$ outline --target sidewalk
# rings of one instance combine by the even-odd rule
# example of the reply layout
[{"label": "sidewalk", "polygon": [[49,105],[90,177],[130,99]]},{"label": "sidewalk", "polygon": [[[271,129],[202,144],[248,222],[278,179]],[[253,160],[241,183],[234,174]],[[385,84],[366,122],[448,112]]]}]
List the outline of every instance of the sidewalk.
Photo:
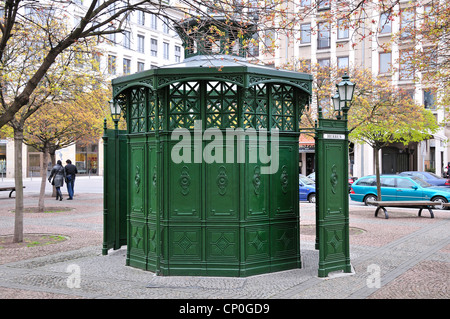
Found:
[{"label": "sidewalk", "polygon": [[[449,299],[450,241],[450,211],[434,210],[435,218],[431,219],[427,213],[417,218],[417,210],[391,209],[389,219],[374,216],[374,208],[359,206],[350,206],[350,238],[351,262],[355,272],[351,274],[333,273],[326,279],[317,277],[319,252],[314,249],[315,235],[315,210],[313,204],[301,202],[301,251],[303,268],[243,278],[201,277],[161,277],[145,271],[125,266],[126,246],[116,251],[110,250],[107,256],[102,256],[103,208],[102,193],[93,191],[99,187],[100,181],[79,178],[75,188],[75,201],[55,201],[51,196],[46,197],[46,206],[70,208],[71,210],[52,213],[24,213],[24,233],[60,234],[69,237],[64,242],[43,246],[16,248],[0,248],[0,299],[20,298],[66,299],[79,298],[121,298],[180,299],[387,299]],[[0,236],[13,233],[14,226],[14,199],[8,198],[7,192],[0,194]],[[25,193],[25,207],[37,206],[37,193]],[[91,184],[92,191],[81,193],[83,183]]]}]

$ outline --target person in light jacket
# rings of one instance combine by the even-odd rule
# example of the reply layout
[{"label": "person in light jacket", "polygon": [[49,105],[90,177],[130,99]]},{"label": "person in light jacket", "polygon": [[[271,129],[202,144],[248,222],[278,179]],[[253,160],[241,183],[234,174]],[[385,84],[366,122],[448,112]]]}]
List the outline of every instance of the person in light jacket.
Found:
[{"label": "person in light jacket", "polygon": [[61,190],[60,188],[64,185],[65,175],[65,171],[61,161],[59,160],[58,160],[56,165],[52,168],[50,175],[48,179],[51,184],[55,186],[56,190],[56,200],[62,200],[62,195]]}]

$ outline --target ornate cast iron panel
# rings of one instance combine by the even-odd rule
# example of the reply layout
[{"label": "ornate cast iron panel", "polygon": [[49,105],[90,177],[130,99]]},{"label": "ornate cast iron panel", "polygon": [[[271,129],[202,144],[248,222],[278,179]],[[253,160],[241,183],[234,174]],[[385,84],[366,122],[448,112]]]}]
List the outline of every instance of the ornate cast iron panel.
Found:
[{"label": "ornate cast iron panel", "polygon": [[316,197],[317,202],[316,227],[317,231],[316,246],[319,250],[319,277],[326,277],[329,272],[340,270],[347,272],[351,272],[349,245],[348,178],[348,134],[346,125],[346,121],[331,120],[319,119],[319,127],[317,128],[316,145],[316,178],[318,187]]}]

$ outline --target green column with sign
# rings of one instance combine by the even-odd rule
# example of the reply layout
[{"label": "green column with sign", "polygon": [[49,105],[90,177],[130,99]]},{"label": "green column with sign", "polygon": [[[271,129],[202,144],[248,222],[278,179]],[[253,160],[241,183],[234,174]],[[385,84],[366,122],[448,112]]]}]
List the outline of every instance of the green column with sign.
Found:
[{"label": "green column with sign", "polygon": [[349,245],[349,210],[348,187],[348,133],[346,120],[338,120],[324,119],[320,118],[318,126],[316,129],[316,171],[317,191],[316,230],[317,228],[316,248],[319,248],[319,268],[318,273],[319,277],[326,277],[331,272],[341,270],[347,273],[351,272]]}]

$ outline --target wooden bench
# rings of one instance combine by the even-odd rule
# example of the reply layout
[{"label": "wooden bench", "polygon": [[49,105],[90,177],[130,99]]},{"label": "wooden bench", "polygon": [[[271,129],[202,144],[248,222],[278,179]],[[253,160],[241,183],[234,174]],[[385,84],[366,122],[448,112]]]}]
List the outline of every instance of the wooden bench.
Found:
[{"label": "wooden bench", "polygon": [[418,216],[420,217],[423,209],[427,209],[429,211],[431,218],[434,218],[434,213],[433,215],[432,207],[437,206],[450,206],[450,203],[445,203],[429,201],[374,201],[369,203],[378,207],[375,211],[375,217],[377,217],[379,210],[383,210],[386,219],[389,219],[388,213],[385,207],[395,207],[414,208],[419,208]]},{"label": "wooden bench", "polygon": [[[10,191],[9,195],[10,199],[12,194],[16,189],[16,187],[14,186],[10,186],[12,187],[0,187],[0,191]],[[25,186],[22,187],[25,188]]]}]

